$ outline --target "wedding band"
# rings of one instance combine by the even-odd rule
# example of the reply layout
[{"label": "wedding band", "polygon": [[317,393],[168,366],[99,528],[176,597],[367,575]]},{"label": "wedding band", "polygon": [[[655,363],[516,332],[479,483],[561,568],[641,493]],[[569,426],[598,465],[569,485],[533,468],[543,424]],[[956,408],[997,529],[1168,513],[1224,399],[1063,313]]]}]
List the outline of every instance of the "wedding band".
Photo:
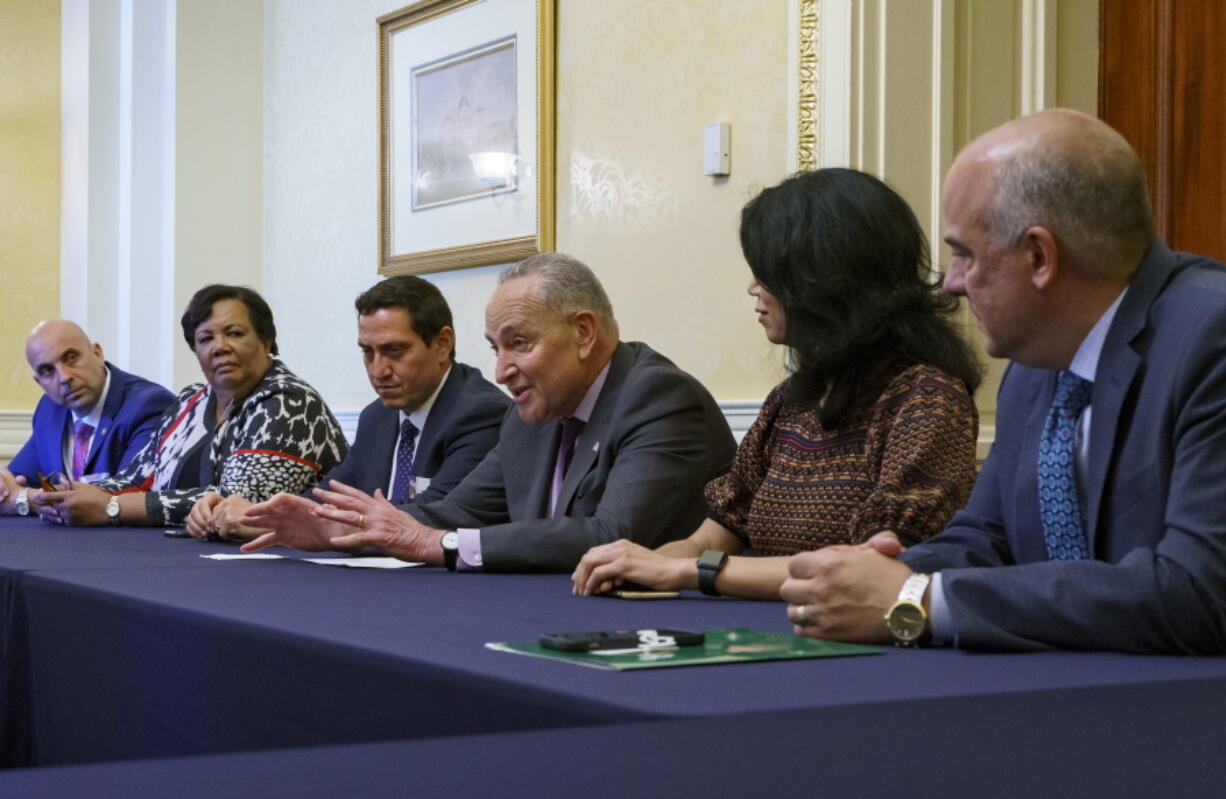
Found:
[{"label": "wedding band", "polygon": [[794,623],[799,626],[806,626],[808,621],[805,605],[801,604],[802,605],[793,605],[796,609],[796,617]]},{"label": "wedding band", "polygon": [[365,518],[364,514],[359,513],[357,525],[356,526],[360,529],[364,529],[364,522]]}]

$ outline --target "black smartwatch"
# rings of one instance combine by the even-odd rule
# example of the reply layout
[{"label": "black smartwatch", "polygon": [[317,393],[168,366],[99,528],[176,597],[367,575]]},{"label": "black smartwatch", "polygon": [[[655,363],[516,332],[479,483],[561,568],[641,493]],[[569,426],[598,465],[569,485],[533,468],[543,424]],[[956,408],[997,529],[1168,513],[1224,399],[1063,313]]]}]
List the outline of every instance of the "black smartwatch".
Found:
[{"label": "black smartwatch", "polygon": [[443,533],[440,541],[443,552],[444,564],[447,570],[453,572],[457,570],[458,548],[459,541],[458,532],[454,530],[450,530]]},{"label": "black smartwatch", "polygon": [[703,594],[711,596],[721,596],[715,585],[716,578],[725,566],[728,556],[726,552],[715,550],[705,550],[697,560],[698,576],[698,587]]}]

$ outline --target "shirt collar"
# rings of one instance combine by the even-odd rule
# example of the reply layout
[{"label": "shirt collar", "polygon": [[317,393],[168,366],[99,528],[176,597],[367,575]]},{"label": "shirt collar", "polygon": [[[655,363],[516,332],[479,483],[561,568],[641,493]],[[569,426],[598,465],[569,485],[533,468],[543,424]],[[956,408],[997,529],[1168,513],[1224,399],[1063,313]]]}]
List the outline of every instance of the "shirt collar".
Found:
[{"label": "shirt collar", "polygon": [[570,418],[580,419],[585,423],[589,421],[593,410],[607,377],[613,359],[610,359],[601,370]]},{"label": "shirt collar", "polygon": [[109,368],[105,367],[106,371],[106,377],[103,389],[97,401],[91,410],[88,415],[82,416],[73,411],[74,423],[83,422],[89,425],[94,429],[98,428],[108,395],[111,382],[111,374]]},{"label": "shirt collar", "polygon": [[1099,319],[1081,344],[1069,366],[1068,371],[1090,382],[1094,381],[1098,364],[1108,331],[1122,301],[1129,289],[1125,288]]},{"label": "shirt collar", "polygon": [[406,414],[402,409],[400,413],[400,419],[402,423],[407,418],[419,432],[423,430],[430,411],[448,378],[453,367],[449,366],[447,370],[431,395],[424,402],[411,412]]}]

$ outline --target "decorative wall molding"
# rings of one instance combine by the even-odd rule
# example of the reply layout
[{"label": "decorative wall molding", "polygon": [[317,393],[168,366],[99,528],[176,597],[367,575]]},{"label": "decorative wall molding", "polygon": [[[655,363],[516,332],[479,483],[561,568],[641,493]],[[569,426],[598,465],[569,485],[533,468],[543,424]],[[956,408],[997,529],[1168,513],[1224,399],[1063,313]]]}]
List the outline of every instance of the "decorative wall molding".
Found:
[{"label": "decorative wall molding", "polygon": [[[727,421],[738,443],[757,417],[762,403],[754,401],[720,401],[719,406]],[[353,442],[361,409],[334,410],[334,414],[348,441]],[[0,426],[0,442],[3,442],[3,428]],[[0,425],[3,425],[3,417],[0,415]],[[28,421],[26,427],[28,436]],[[0,451],[1,458],[4,452]]]},{"label": "decorative wall molding", "polygon": [[18,411],[0,411],[0,461],[6,463],[14,457],[30,436],[31,428],[32,412]]},{"label": "decorative wall molding", "polygon": [[[13,458],[30,436],[32,413],[23,411],[0,411],[0,462],[6,463]],[[725,401],[718,404],[727,421],[738,443],[758,416],[761,405],[754,401]],[[353,442],[361,409],[334,411],[335,416],[349,442]],[[995,425],[982,425],[977,444],[977,461],[981,464],[986,457],[995,435]]]},{"label": "decorative wall molding", "polygon": [[1020,86],[1020,111],[1023,115],[1053,107],[1056,103],[1057,75],[1057,21],[1056,0],[1024,0],[1021,5],[1020,46],[1021,53]]},{"label": "decorative wall molding", "polygon": [[811,171],[818,167],[818,139],[819,119],[818,112],[819,60],[818,47],[819,13],[817,0],[798,0],[797,26],[798,30],[797,52],[796,123],[796,171]]},{"label": "decorative wall molding", "polygon": [[987,457],[995,438],[995,424],[981,424],[977,441],[976,450],[976,456],[977,464],[981,466]]},{"label": "decorative wall molding", "polygon": [[[723,401],[718,404],[730,427],[736,440],[740,442],[759,414],[762,403],[755,401]],[[358,420],[362,409],[333,411],[347,439],[352,443],[355,437]],[[990,449],[995,435],[995,425],[982,425],[976,447],[977,462],[982,464]],[[0,446],[8,442],[5,433],[5,414],[0,412]],[[0,457],[12,457],[6,454],[0,448]],[[27,413],[26,432],[28,436],[28,415]],[[21,414],[8,414],[16,417]],[[19,447],[24,438],[17,443]]]},{"label": "decorative wall molding", "polygon": [[858,83],[854,78],[854,0],[794,0],[789,4],[788,143],[788,171],[800,171],[851,164],[852,117],[852,97]]},{"label": "decorative wall molding", "polygon": [[362,409],[353,410],[333,411],[334,414],[348,442],[352,444],[355,439],[358,420]]},{"label": "decorative wall molding", "polygon": [[88,0],[64,0],[62,29],[60,314],[81,324],[95,341],[102,343],[109,359],[123,368],[164,384],[172,384],[176,321],[174,293],[176,3],[144,3],[128,0],[100,4]]},{"label": "decorative wall molding", "polygon": [[740,441],[758,416],[762,403],[754,401],[725,401],[718,404],[728,423],[737,441]]}]

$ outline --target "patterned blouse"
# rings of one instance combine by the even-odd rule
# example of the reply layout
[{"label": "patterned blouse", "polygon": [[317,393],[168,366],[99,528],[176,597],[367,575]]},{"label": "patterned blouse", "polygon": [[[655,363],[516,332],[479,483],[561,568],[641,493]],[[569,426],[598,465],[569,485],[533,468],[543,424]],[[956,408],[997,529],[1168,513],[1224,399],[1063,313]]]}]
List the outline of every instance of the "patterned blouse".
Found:
[{"label": "patterned blouse", "polygon": [[940,531],[954,512],[965,504],[974,480],[978,414],[962,382],[929,365],[903,367],[890,379],[876,404],[853,412],[845,425],[827,431],[813,410],[803,410],[783,403],[783,383],[773,390],[737,450],[730,473],[709,482],[705,490],[710,516],[743,540],[757,555],[789,555],[830,545],[860,543],[882,530],[895,530],[905,546],[913,544]]},{"label": "patterned blouse", "polygon": [[216,423],[216,396],[207,384],[192,384],[178,394],[175,405],[164,415],[158,432],[124,471],[96,485],[111,493],[145,491],[148,519],[155,524],[183,525],[197,499],[210,490],[224,495],[238,494],[253,502],[262,501],[281,491],[298,494],[315,484],[320,477],[343,459],[349,447],[335,418],[318,393],[279,362],[275,360],[251,394],[225,418]]}]

